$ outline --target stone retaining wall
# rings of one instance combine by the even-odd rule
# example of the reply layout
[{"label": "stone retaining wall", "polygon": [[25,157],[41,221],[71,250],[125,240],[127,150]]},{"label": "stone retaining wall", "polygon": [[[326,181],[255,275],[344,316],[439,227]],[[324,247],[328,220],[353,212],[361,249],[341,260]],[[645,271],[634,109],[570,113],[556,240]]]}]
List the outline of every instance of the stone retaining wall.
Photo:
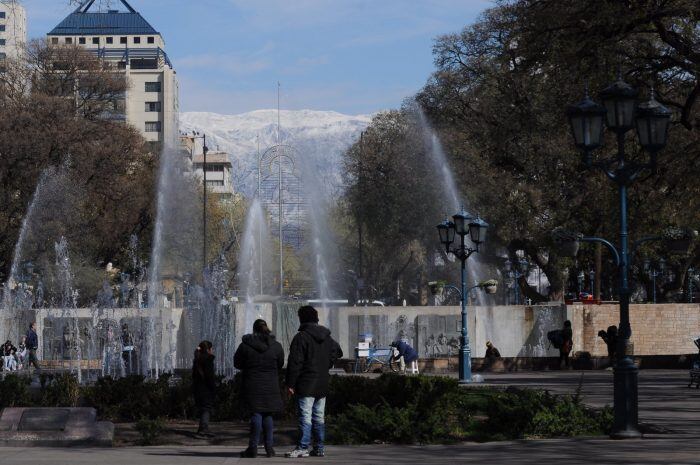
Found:
[{"label": "stone retaining wall", "polygon": [[[697,349],[693,343],[694,339],[700,337],[700,304],[636,304],[630,306],[630,319],[635,355],[676,355],[697,353]],[[615,304],[591,305],[568,305],[567,313],[574,329],[574,351],[587,351],[593,356],[607,356],[606,346],[597,334],[600,329],[605,330],[609,326],[619,324],[619,306]]]},{"label": "stone retaining wall", "polygon": [[[597,335],[598,331],[619,323],[619,308],[618,304],[586,305],[579,304],[567,306],[556,304],[541,306],[469,307],[469,334],[473,357],[483,357],[486,340],[491,340],[504,357],[552,357],[558,355],[558,351],[550,346],[546,338],[547,332],[561,327],[565,319],[571,320],[574,334],[574,352],[587,352],[594,357],[604,357],[608,354],[605,344]],[[458,343],[460,327],[460,308],[455,306],[438,307],[345,307],[320,310],[321,323],[329,326],[348,358],[354,357],[354,348],[361,334],[371,332],[378,346],[386,346],[393,340],[404,337],[410,341],[419,352],[421,358],[441,358],[456,354],[455,347]],[[700,304],[631,304],[630,313],[635,355],[681,355],[698,353],[692,340],[700,336]]]}]

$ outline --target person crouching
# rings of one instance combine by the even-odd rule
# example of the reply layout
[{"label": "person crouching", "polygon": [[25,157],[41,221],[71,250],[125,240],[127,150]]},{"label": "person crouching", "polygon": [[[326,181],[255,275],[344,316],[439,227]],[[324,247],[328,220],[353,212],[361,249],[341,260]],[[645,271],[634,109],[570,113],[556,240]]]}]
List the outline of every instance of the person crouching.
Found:
[{"label": "person crouching", "polygon": [[276,341],[267,324],[264,320],[259,319],[254,322],[252,334],[245,335],[234,356],[234,367],[242,371],[243,383],[243,397],[251,414],[249,443],[248,448],[239,454],[244,458],[253,458],[257,457],[261,436],[264,431],[264,445],[267,457],[275,457],[275,452],[273,446],[273,414],[281,411],[283,407],[279,373],[284,365],[284,351],[280,343]]}]

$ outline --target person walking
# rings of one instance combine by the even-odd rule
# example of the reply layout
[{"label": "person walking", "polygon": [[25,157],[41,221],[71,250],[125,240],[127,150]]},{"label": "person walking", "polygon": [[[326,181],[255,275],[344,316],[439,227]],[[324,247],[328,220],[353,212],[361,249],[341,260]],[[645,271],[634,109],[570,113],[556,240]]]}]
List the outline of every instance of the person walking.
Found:
[{"label": "person walking", "polygon": [[40,372],[40,368],[38,363],[37,352],[39,344],[38,337],[36,330],[36,322],[32,322],[30,326],[26,335],[26,345],[28,352],[26,367],[28,370],[33,365],[36,370]]},{"label": "person walking", "polygon": [[[300,327],[291,344],[287,367],[286,384],[289,394],[296,397],[299,420],[299,438],[296,449],[284,455],[294,458],[313,456],[324,457],[325,423],[324,419],[326,398],[329,390],[330,370],[335,362],[343,356],[340,346],[331,336],[331,330],[320,325],[316,309],[310,306],[302,306],[298,311]],[[310,450],[313,434],[314,448]]]},{"label": "person walking", "polygon": [[234,367],[242,372],[242,396],[251,414],[249,443],[247,449],[239,454],[244,458],[253,458],[257,457],[261,435],[264,431],[264,445],[267,457],[275,457],[275,452],[273,446],[273,414],[282,411],[283,407],[280,385],[279,373],[284,365],[284,351],[281,344],[276,341],[265,320],[259,319],[254,322],[252,334],[244,335],[241,343],[234,354]]},{"label": "person walking", "polygon": [[209,428],[209,422],[216,394],[216,382],[214,364],[215,358],[212,343],[205,340],[200,343],[195,351],[192,372],[192,384],[193,394],[199,417],[199,426],[196,436],[201,439],[215,437]]},{"label": "person walking", "polygon": [[562,365],[562,360],[564,363],[564,367],[568,369],[570,366],[570,362],[569,357],[573,347],[573,335],[571,322],[568,320],[566,320],[563,327],[561,331],[561,345],[559,349],[560,353],[559,362],[560,369]]}]

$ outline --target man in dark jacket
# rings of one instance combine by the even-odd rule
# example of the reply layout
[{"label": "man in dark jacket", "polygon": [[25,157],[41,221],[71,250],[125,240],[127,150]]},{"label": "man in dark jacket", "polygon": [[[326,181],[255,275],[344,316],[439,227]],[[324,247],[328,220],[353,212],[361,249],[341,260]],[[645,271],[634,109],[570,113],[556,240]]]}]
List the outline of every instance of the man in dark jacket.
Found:
[{"label": "man in dark jacket", "polygon": [[36,370],[40,370],[38,363],[37,353],[38,347],[38,336],[36,332],[36,322],[32,322],[26,335],[26,345],[28,352],[28,358],[26,366],[27,370],[33,365]]},{"label": "man in dark jacket", "polygon": [[275,457],[273,446],[273,419],[272,414],[279,412],[284,408],[281,395],[279,373],[284,365],[284,351],[280,343],[276,341],[265,320],[257,319],[253,326],[253,334],[243,335],[242,342],[237,349],[234,356],[234,367],[242,371],[243,387],[243,397],[251,414],[249,445],[247,449],[240,454],[245,458],[257,458],[257,451],[261,433],[265,433],[264,445],[268,457]]},{"label": "man in dark jacket", "polygon": [[[286,384],[290,395],[296,395],[298,408],[300,438],[296,448],[285,456],[290,457],[324,456],[325,424],[324,420],[326,395],[328,395],[330,375],[329,371],[335,361],[343,356],[341,348],[331,336],[330,330],[318,324],[318,313],[312,306],[304,306],[299,309],[298,314],[301,325],[291,344],[287,368]],[[315,444],[313,450],[309,450],[313,433]]]}]

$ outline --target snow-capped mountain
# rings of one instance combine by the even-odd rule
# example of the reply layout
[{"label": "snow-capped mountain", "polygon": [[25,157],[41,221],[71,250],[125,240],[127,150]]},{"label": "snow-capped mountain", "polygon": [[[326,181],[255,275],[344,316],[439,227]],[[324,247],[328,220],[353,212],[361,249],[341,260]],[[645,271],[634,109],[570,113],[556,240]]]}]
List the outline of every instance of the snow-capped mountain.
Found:
[{"label": "snow-capped mountain", "polygon": [[[180,114],[180,129],[184,132],[196,131],[206,134],[209,149],[229,152],[233,165],[237,184],[236,189],[249,194],[254,188],[257,168],[258,148],[263,152],[277,143],[277,110],[260,110],[236,115],[226,115],[202,112],[188,112]],[[372,115],[351,116],[331,111],[293,110],[281,110],[280,115],[280,142],[294,146],[298,153],[314,166],[327,183],[338,184],[340,180],[340,159],[345,150],[356,141],[360,134],[370,123]]]}]

